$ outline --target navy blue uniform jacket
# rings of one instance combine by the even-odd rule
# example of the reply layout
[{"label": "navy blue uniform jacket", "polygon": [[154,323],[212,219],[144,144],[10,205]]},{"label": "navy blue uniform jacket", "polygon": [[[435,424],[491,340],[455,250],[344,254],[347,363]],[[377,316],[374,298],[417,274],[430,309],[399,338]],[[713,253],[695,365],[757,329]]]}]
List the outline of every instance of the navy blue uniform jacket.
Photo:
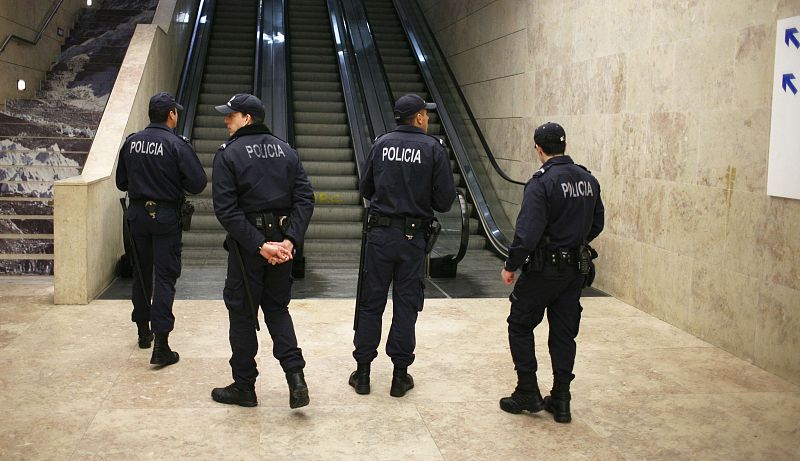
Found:
[{"label": "navy blue uniform jacket", "polygon": [[537,246],[543,235],[549,235],[550,241],[547,250],[554,251],[560,248],[575,249],[580,245],[591,241],[600,234],[604,225],[604,209],[600,194],[600,183],[584,168],[575,164],[568,155],[552,157],[534,174],[525,187],[521,209],[517,219],[514,238],[509,251],[509,256],[505,263],[505,268],[510,271],[518,269],[529,255]]},{"label": "navy blue uniform jacket", "polygon": [[121,146],[116,174],[116,185],[119,190],[129,192],[129,198],[170,201],[178,201],[184,199],[185,191],[194,194],[200,193],[207,186],[207,176],[189,141],[176,135],[172,129],[161,123],[151,123],[143,130],[129,136]]},{"label": "navy blue uniform jacket", "polygon": [[261,212],[286,213],[290,218],[290,225],[284,235],[296,246],[302,242],[314,209],[314,197],[313,190],[296,151],[287,143],[272,135],[266,125],[249,125],[241,128],[219,148],[214,158],[212,179],[214,211],[218,220],[229,234],[248,252],[256,252],[266,238],[246,217],[246,213]]},{"label": "navy blue uniform jacket", "polygon": [[449,210],[456,196],[449,159],[445,149],[438,139],[428,135],[420,128],[408,125],[400,125],[394,130],[379,137],[370,152],[364,174],[360,184],[360,191],[363,197],[371,201],[370,210],[381,215],[433,219],[433,210],[441,212]]}]

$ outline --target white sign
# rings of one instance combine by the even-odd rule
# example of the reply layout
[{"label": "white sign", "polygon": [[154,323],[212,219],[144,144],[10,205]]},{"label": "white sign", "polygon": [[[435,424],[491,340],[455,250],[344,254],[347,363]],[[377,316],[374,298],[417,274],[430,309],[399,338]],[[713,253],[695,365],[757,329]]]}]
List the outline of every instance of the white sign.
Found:
[{"label": "white sign", "polygon": [[772,196],[800,199],[800,16],[778,20],[777,25],[772,106],[772,110],[767,193]]}]

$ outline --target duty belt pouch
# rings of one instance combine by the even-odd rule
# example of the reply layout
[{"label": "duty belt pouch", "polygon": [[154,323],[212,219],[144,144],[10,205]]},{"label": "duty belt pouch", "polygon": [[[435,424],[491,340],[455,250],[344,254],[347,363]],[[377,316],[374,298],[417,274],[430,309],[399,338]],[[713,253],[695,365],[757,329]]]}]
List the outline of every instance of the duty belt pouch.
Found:
[{"label": "duty belt pouch", "polygon": [[271,213],[260,213],[255,218],[255,226],[264,232],[266,237],[273,239],[283,239],[285,233],[288,229],[289,225],[289,220],[288,216],[276,216]]},{"label": "duty belt pouch", "polygon": [[184,200],[181,205],[180,210],[180,218],[183,231],[189,231],[191,227],[192,216],[195,210],[194,206],[191,202]]},{"label": "duty belt pouch", "polygon": [[[598,257],[598,252],[588,245],[584,246],[588,249],[589,254],[588,271],[585,275],[584,283],[583,287],[590,287],[595,279],[596,273],[596,269],[593,260]],[[583,257],[581,254],[581,260]]]},{"label": "duty belt pouch", "polygon": [[442,227],[438,220],[434,218],[429,225],[426,230],[426,242],[425,253],[428,254],[431,252],[434,245],[442,229]]},{"label": "duty belt pouch", "polygon": [[150,200],[149,200],[144,203],[144,207],[151,219],[156,219],[158,210],[158,206],[157,202]]},{"label": "duty belt pouch", "polygon": [[416,234],[421,228],[422,224],[422,220],[417,218],[405,218],[404,231],[403,230],[406,240],[412,240]]},{"label": "duty belt pouch", "polygon": [[589,274],[590,270],[590,266],[592,258],[591,255],[591,248],[587,245],[581,245],[578,249],[578,269],[580,274],[585,275]]},{"label": "duty belt pouch", "polygon": [[566,249],[560,248],[558,251],[556,258],[557,258],[557,267],[559,271],[563,271],[566,268],[570,261],[570,252]]}]

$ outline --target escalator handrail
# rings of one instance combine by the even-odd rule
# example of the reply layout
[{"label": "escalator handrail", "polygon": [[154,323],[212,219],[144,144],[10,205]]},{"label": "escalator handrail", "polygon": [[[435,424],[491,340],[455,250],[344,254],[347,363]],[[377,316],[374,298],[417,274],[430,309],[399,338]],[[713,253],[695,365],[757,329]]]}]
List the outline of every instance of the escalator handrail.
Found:
[{"label": "escalator handrail", "polygon": [[[437,102],[437,112],[446,132],[453,133],[455,136],[448,136],[456,158],[462,170],[463,176],[475,204],[479,211],[478,215],[486,231],[487,239],[495,251],[504,257],[508,255],[510,240],[500,229],[487,203],[482,189],[475,177],[475,172],[464,146],[456,134],[455,125],[452,120],[440,92],[422,48],[415,26],[419,21],[412,21],[408,9],[408,2],[397,0],[393,0],[396,12],[402,23],[426,84],[431,94],[433,100]],[[414,1],[414,6],[419,7]]]},{"label": "escalator handrail", "polygon": [[364,108],[365,103],[363,90],[357,77],[358,73],[350,40],[341,0],[326,0],[332,29],[339,73],[341,79],[353,149],[356,156],[356,164],[359,178],[363,176],[363,171],[371,146],[371,139],[369,131],[368,117]]},{"label": "escalator handrail", "polygon": [[[270,19],[264,12],[264,0],[258,1],[256,39],[257,44],[255,48],[255,62],[253,76],[253,94],[260,99],[266,105],[262,92],[263,72],[262,65],[265,61],[263,57],[265,50],[264,42],[263,38],[266,30],[270,29]],[[270,125],[270,116],[266,113],[265,120],[265,124]]]},{"label": "escalator handrail", "polygon": [[461,232],[461,239],[458,253],[452,260],[457,263],[461,261],[466,254],[469,244],[470,231],[469,226],[470,222],[468,213],[467,200],[463,193],[459,190],[457,190],[457,197],[461,210],[462,227]]},{"label": "escalator handrail", "polygon": [[191,39],[176,93],[176,101],[183,106],[184,110],[179,120],[179,124],[175,132],[189,138],[192,131],[199,96],[199,91],[202,79],[210,37],[210,33],[216,0],[200,0]]},{"label": "escalator handrail", "polygon": [[[511,183],[524,186],[526,183],[512,178],[506,173],[502,169],[499,165],[496,158],[486,140],[469,105],[465,104],[464,107],[483,147],[494,170],[499,174],[501,178]],[[466,98],[462,91],[461,86],[457,84],[458,81],[447,60],[444,60],[441,64],[447,72],[451,80],[456,83],[454,87],[457,92],[460,99],[466,102]],[[441,48],[438,40],[433,40],[432,45],[437,49],[439,56],[446,56]],[[426,19],[423,23],[430,35],[436,37]],[[415,0],[414,2],[418,11],[421,11],[419,3]]]},{"label": "escalator handrail", "polygon": [[274,135],[291,143],[290,128],[290,82],[287,75],[289,66],[286,50],[286,41],[287,33],[286,29],[285,12],[286,4],[284,0],[261,0],[259,7],[259,22],[257,34],[256,61],[254,84],[254,94],[262,100],[267,110],[266,124]]},{"label": "escalator handrail", "polygon": [[[377,48],[377,43],[372,32],[364,5],[361,0],[341,0],[346,18],[348,37],[353,47],[360,78],[364,89],[365,106],[373,108],[367,112],[374,137],[393,130],[396,126],[392,104],[393,100],[391,89],[380,54]],[[456,256],[448,255],[441,257],[457,263],[463,259],[468,248],[469,240],[469,217],[465,199],[461,191],[457,191],[460,205],[461,229],[460,245]]]},{"label": "escalator handrail", "polygon": [[365,97],[373,139],[394,129],[397,125],[394,116],[391,103],[393,97],[380,54],[377,49],[377,45],[370,27],[365,6],[362,0],[343,0],[344,13],[348,26],[349,38],[353,48]]}]

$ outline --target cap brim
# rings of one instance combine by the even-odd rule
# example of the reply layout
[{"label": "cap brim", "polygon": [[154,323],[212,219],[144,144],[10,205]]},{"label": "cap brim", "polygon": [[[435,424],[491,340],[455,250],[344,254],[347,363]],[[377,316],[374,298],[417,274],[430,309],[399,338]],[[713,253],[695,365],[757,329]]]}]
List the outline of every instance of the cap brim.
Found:
[{"label": "cap brim", "polygon": [[176,102],[175,104],[175,108],[180,111],[184,110],[184,107]]},{"label": "cap brim", "polygon": [[215,106],[215,110],[220,113],[225,114],[229,114],[237,111],[226,105],[217,105],[219,106]]},{"label": "cap brim", "polygon": [[424,109],[429,110],[436,110],[437,106],[436,103],[426,103],[424,107]]}]

